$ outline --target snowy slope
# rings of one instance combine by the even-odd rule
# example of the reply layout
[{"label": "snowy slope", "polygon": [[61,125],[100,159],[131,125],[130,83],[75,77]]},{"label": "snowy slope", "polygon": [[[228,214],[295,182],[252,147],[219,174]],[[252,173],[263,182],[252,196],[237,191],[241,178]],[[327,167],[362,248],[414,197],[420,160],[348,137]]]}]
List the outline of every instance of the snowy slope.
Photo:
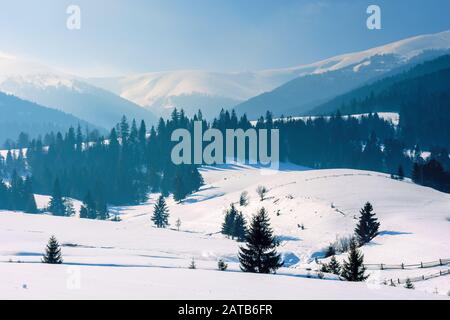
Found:
[{"label": "snowy slope", "polygon": [[[106,222],[0,212],[0,297],[13,298],[40,298],[44,297],[65,298],[198,298],[310,299],[314,298],[331,299],[406,299],[439,298],[425,293],[437,290],[443,299],[450,288],[450,275],[416,284],[418,290],[414,291],[380,285],[384,279],[403,278],[432,273],[449,267],[426,269],[371,271],[370,281],[365,284],[352,284],[339,281],[327,274],[324,280],[317,279],[316,266],[313,258],[321,256],[323,249],[337,238],[350,235],[356,223],[355,216],[366,201],[371,201],[380,220],[382,233],[369,245],[363,248],[366,263],[414,263],[450,257],[450,196],[406,181],[395,181],[383,174],[353,170],[307,170],[294,166],[285,165],[280,172],[270,175],[253,167],[237,166],[217,168],[207,167],[202,169],[206,184],[199,192],[191,196],[182,205],[169,200],[171,228],[179,217],[182,221],[181,230],[159,230],[151,227],[150,221],[155,195],[145,204],[139,206],[112,208],[112,212],[120,214],[122,222]],[[244,208],[238,207],[248,219],[262,206],[268,209],[273,227],[281,242],[280,250],[286,262],[286,267],[279,270],[279,275],[251,275],[238,272],[237,253],[239,244],[219,234],[224,212],[230,203],[238,201],[239,195],[244,189],[250,193],[250,205]],[[65,265],[55,267],[38,264],[48,237],[54,233],[63,245]],[[262,203],[257,197],[255,190],[258,185],[266,185],[271,191]],[[66,284],[74,273],[81,276],[81,289],[75,290]],[[230,265],[229,272],[221,273],[215,270],[218,258],[224,258]],[[192,257],[196,260],[197,270],[187,270]],[[40,206],[44,205],[46,197],[39,197]],[[305,230],[299,229],[298,224],[304,224]]]},{"label": "snowy slope", "polygon": [[[363,69],[370,69],[373,56],[391,55],[396,57],[396,66],[403,64],[426,51],[433,50],[445,50],[450,49],[450,30],[438,34],[418,36],[364,51],[337,56],[314,63],[290,68],[248,72],[225,73],[201,71],[180,71],[149,73],[115,78],[89,79],[91,83],[112,91],[123,97],[136,103],[154,110],[159,113],[168,113],[174,107],[183,107],[191,113],[201,107],[205,112],[211,107],[215,113],[222,107],[234,106],[243,101],[271,90],[293,79],[301,76],[319,74],[351,67],[353,73],[359,73]],[[376,70],[372,70],[374,76],[379,73],[380,66],[376,65]],[[389,68],[394,66],[385,66]]]}]

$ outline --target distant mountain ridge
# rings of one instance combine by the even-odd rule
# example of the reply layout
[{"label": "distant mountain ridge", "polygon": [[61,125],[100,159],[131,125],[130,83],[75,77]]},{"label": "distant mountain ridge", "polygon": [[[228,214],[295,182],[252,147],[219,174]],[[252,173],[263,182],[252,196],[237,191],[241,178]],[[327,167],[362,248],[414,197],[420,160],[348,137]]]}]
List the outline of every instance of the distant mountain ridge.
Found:
[{"label": "distant mountain ridge", "polygon": [[[435,34],[417,36],[360,52],[341,55],[310,64],[289,68],[247,72],[237,72],[175,71],[148,73],[120,77],[88,79],[86,81],[113,92],[118,95],[158,114],[167,115],[176,107],[185,109],[189,115],[201,108],[203,113],[216,115],[221,108],[235,108],[241,113],[247,112],[250,118],[254,118],[264,113],[268,109],[279,114],[289,112],[291,116],[301,114],[316,105],[363,84],[367,81],[402,65],[407,64],[415,58],[426,55],[425,51],[445,51],[450,49],[450,30]],[[295,85],[288,82],[298,80],[298,86],[304,87],[305,95],[295,98]],[[318,90],[316,85],[320,85],[324,81],[326,90]],[[309,87],[315,89],[314,95],[308,96]],[[311,76],[306,81],[297,78]],[[286,85],[280,92],[274,90]],[[326,96],[327,89],[331,93]],[[328,87],[333,84],[337,87]]]},{"label": "distant mountain ridge", "polygon": [[44,135],[52,131],[56,132],[58,131],[65,132],[70,126],[75,127],[79,125],[84,129],[89,128],[90,130],[97,129],[97,127],[87,122],[60,111],[44,107],[34,103],[0,92],[0,114],[3,114],[0,118],[0,146],[8,139],[16,140],[20,132],[24,132],[28,134],[32,137],[36,137],[40,135]]},{"label": "distant mountain ridge", "polygon": [[[400,105],[377,105],[361,102],[374,99],[379,95],[385,95],[388,90],[392,91],[394,87],[413,85],[419,79],[427,79],[431,77],[436,73],[442,76],[441,84],[445,84],[448,74],[447,72],[450,68],[450,54],[416,65],[408,70],[407,70],[392,76],[386,77],[367,85],[363,86],[339,96],[327,102],[316,107],[307,113],[310,115],[329,115],[333,114],[338,110],[343,114],[363,113],[372,112],[400,112]],[[450,91],[450,88],[442,88],[437,81],[433,83],[436,92]],[[426,90],[430,87],[430,83],[422,89]]]},{"label": "distant mountain ridge", "polygon": [[149,123],[156,123],[156,118],[151,111],[144,109],[137,105],[110,92],[87,83],[76,77],[43,65],[14,57],[0,54],[0,91],[2,91],[47,107],[69,113],[81,119],[103,128],[108,129],[115,125],[124,114],[130,118],[143,119]]},{"label": "distant mountain ridge", "polygon": [[426,49],[415,55],[409,55],[401,56],[393,53],[385,54],[379,54],[365,58],[365,60],[359,62],[339,69],[302,76],[290,81],[270,92],[252,98],[236,107],[236,110],[241,114],[245,113],[251,118],[256,118],[263,115],[268,110],[272,111],[276,116],[286,115],[289,116],[310,115],[315,114],[312,110],[319,105],[323,104],[336,97],[369,83],[390,75],[394,75],[403,71],[413,66],[446,54],[450,53],[450,49]]}]

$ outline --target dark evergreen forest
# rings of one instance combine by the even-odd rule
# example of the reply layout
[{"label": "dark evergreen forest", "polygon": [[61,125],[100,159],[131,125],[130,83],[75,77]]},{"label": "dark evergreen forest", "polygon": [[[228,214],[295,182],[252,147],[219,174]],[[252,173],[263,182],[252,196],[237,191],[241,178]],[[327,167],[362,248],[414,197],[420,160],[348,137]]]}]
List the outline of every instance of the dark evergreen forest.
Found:
[{"label": "dark evergreen forest", "polygon": [[[52,195],[62,203],[66,197],[84,200],[86,216],[108,218],[106,206],[136,204],[145,201],[149,192],[159,192],[166,196],[173,194],[175,200],[180,201],[199,189],[204,182],[196,165],[174,165],[171,160],[171,152],[176,143],[171,141],[171,134],[175,129],[184,128],[194,133],[194,121],[203,121],[203,130],[214,127],[225,133],[225,129],[280,129],[280,160],[318,169],[333,168],[352,168],[389,173],[394,179],[412,178],[414,182],[450,193],[450,161],[447,149],[438,145],[431,148],[431,154],[427,161],[423,159],[418,137],[408,135],[409,139],[405,139],[403,130],[373,113],[363,118],[343,117],[338,113],[331,117],[322,117],[307,119],[273,119],[270,111],[253,126],[245,115],[238,118],[235,112],[222,111],[218,117],[209,123],[203,119],[201,111],[190,120],[183,112],[175,110],[169,120],[160,119],[158,125],[147,130],[145,122],[128,121],[125,116],[107,137],[100,136],[95,140],[83,134],[81,128],[71,128],[65,133],[52,133],[46,136],[46,144],[40,138],[29,142],[27,153],[9,151],[5,159],[0,159],[0,173],[4,180],[0,184],[0,208],[36,212],[36,205],[30,196],[34,193]],[[96,208],[92,210],[97,213],[88,215],[89,207]]]}]

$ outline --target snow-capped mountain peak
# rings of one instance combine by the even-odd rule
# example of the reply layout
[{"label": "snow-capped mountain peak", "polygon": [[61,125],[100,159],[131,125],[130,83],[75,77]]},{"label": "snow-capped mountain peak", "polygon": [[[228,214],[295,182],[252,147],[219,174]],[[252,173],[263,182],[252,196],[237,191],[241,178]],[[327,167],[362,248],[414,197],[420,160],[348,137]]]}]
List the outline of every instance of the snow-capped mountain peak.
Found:
[{"label": "snow-capped mountain peak", "polygon": [[[400,65],[429,50],[450,50],[450,30],[435,34],[418,36],[359,52],[340,55],[310,64],[295,66],[296,67],[248,72],[227,72],[189,71],[160,72],[140,74],[115,78],[89,79],[91,83],[109,90],[144,107],[154,110],[158,113],[167,113],[171,107],[182,107],[187,109],[187,113],[194,112],[199,108],[214,115],[223,107],[233,107],[246,100],[274,89],[295,78],[307,75],[318,74],[339,70],[352,66],[354,72],[359,72],[362,68],[371,66],[371,59],[377,56],[394,56],[396,60],[396,65]],[[375,71],[379,73],[388,71],[394,66],[390,64],[381,69],[379,65]]]},{"label": "snow-capped mountain peak", "polygon": [[131,102],[103,89],[93,86],[82,79],[37,62],[3,53],[0,53],[0,92],[11,94],[22,99],[31,101],[47,107],[65,112],[103,128],[109,128],[115,125],[123,115],[141,120],[142,118],[152,124],[156,119],[152,113]]}]

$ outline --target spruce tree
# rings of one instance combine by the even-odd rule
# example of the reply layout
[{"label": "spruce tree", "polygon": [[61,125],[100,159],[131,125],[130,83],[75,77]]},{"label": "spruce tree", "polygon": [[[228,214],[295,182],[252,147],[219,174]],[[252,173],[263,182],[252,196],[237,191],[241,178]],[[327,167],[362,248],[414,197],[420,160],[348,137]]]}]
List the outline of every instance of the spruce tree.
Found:
[{"label": "spruce tree", "polygon": [[61,252],[60,246],[57,240],[53,235],[49,240],[48,244],[47,245],[45,254],[43,257],[42,262],[48,264],[60,264],[63,262]]},{"label": "spruce tree", "polygon": [[219,259],[218,264],[218,269],[221,271],[226,271],[228,267],[228,266],[224,261],[223,259]]},{"label": "spruce tree", "polygon": [[266,211],[263,207],[253,218],[246,238],[246,247],[240,247],[239,257],[241,270],[245,272],[260,273],[271,273],[283,266],[283,262],[281,261],[281,257],[276,250],[278,243],[270,226],[270,222]]},{"label": "spruce tree", "polygon": [[341,273],[341,266],[339,262],[337,260],[335,256],[332,256],[332,257],[328,265],[329,272],[330,272],[336,275],[340,275]]},{"label": "spruce tree", "polygon": [[35,214],[33,213],[38,213],[38,210],[34,195],[32,186],[31,177],[27,176],[25,180],[24,187],[24,196],[26,199],[26,203],[25,212]]},{"label": "spruce tree", "polygon": [[165,200],[165,199],[162,194],[158,199],[157,202],[154,207],[154,212],[151,220],[153,221],[157,228],[165,228],[169,225],[168,221],[169,213]]},{"label": "spruce tree", "polygon": [[239,242],[241,242],[245,241],[247,232],[246,222],[242,212],[239,212],[235,217],[233,227],[232,236],[236,238]]},{"label": "spruce tree", "polygon": [[248,193],[247,191],[243,191],[240,196],[239,203],[241,207],[244,207],[248,205],[249,204]]},{"label": "spruce tree", "polygon": [[341,276],[348,281],[356,282],[360,282],[364,281],[369,277],[365,275],[365,268],[363,264],[364,260],[364,256],[358,249],[356,241],[353,238],[350,243],[350,250],[348,256],[348,261],[344,261],[343,263]]},{"label": "spruce tree", "polygon": [[222,228],[221,233],[227,236],[234,238],[233,232],[234,230],[235,219],[238,212],[235,207],[232,203],[231,206],[229,210],[227,210],[225,215],[224,222],[222,226]]},{"label": "spruce tree", "polygon": [[91,192],[89,191],[85,197],[83,201],[83,203],[80,210],[80,218],[85,219],[96,219],[97,217],[97,211],[95,202],[93,199]]},{"label": "spruce tree", "polygon": [[196,263],[194,258],[193,257],[189,266],[189,269],[194,270],[197,268]]},{"label": "spruce tree", "polygon": [[355,230],[356,238],[357,236],[358,244],[361,246],[369,242],[379,234],[379,230],[380,224],[377,219],[372,206],[368,201],[362,210],[360,212],[361,216],[360,217],[359,222]]},{"label": "spruce tree", "polygon": [[415,287],[412,282],[408,277],[405,284],[405,288],[408,289],[415,289]]}]

